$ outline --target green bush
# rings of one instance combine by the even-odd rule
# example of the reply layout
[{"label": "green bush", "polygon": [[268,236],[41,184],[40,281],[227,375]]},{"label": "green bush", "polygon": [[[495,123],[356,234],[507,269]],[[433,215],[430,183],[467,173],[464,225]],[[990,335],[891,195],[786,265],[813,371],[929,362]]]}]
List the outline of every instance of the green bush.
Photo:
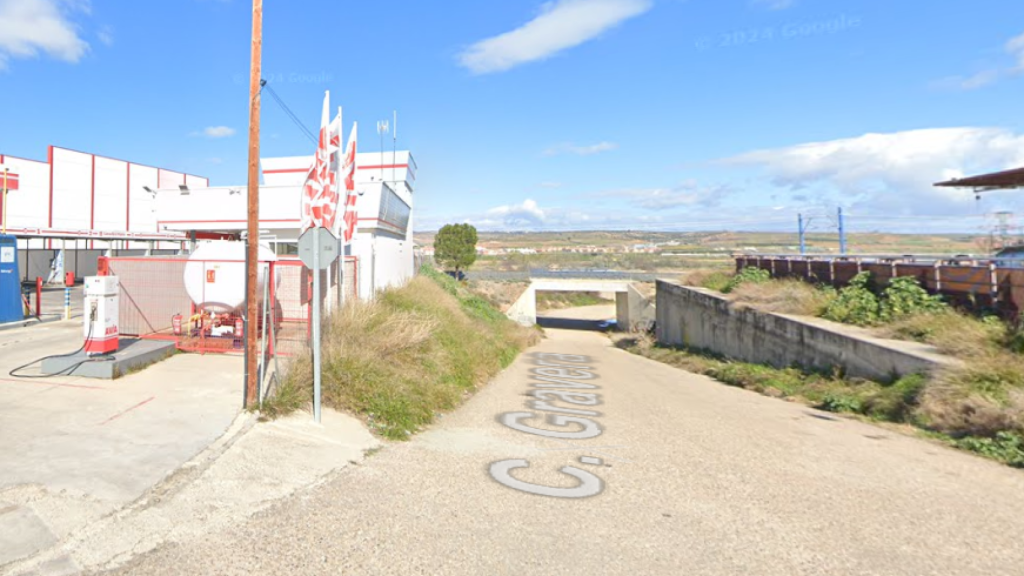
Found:
[{"label": "green bush", "polygon": [[879,294],[872,288],[872,280],[870,272],[861,272],[854,277],[847,286],[841,289],[826,307],[822,316],[827,319],[843,323],[864,326],[869,326],[901,319],[912,315],[941,312],[949,307],[939,297],[931,295],[912,277],[897,277],[890,279],[887,287]]},{"label": "green bush", "polygon": [[892,278],[882,295],[880,315],[882,320],[891,321],[915,314],[937,312],[947,308],[940,296],[931,295],[912,277],[904,276]]},{"label": "green bush", "polygon": [[836,296],[827,306],[822,316],[827,319],[843,323],[865,326],[876,324],[881,316],[881,304],[878,298],[870,288],[870,272],[861,272],[854,277],[847,286],[841,289]]},{"label": "green bush", "polygon": [[724,292],[731,282],[732,276],[729,274],[722,272],[713,272],[702,279],[699,283],[701,287],[720,292]]},{"label": "green bush", "polygon": [[771,275],[769,271],[758,268],[750,267],[745,267],[732,277],[721,290],[725,294],[733,291],[740,285],[746,283],[756,284],[765,283],[771,281]]}]

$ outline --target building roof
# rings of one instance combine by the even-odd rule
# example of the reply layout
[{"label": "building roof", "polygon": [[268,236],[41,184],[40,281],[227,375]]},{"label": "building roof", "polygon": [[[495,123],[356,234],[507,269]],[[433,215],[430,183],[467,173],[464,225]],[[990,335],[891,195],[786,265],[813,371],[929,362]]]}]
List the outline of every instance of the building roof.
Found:
[{"label": "building roof", "polygon": [[1015,169],[969,177],[954,179],[934,184],[935,186],[956,187],[961,187],[979,189],[999,189],[1020,188],[1024,187],[1024,167]]}]

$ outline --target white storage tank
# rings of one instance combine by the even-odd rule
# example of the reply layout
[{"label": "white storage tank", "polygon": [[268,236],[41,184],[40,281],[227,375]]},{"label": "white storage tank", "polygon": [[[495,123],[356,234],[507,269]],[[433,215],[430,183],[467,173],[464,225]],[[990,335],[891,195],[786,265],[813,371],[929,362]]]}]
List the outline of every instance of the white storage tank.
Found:
[{"label": "white storage tank", "polygon": [[[184,283],[188,294],[198,309],[218,314],[225,314],[234,312],[244,305],[246,294],[245,286],[246,280],[245,258],[246,254],[246,243],[238,241],[206,241],[198,244],[185,266],[184,275]],[[258,301],[262,302],[264,285],[269,267],[268,262],[276,261],[277,257],[267,245],[261,244],[258,249],[258,278],[257,295]],[[280,285],[280,277],[278,274],[275,289]]]}]

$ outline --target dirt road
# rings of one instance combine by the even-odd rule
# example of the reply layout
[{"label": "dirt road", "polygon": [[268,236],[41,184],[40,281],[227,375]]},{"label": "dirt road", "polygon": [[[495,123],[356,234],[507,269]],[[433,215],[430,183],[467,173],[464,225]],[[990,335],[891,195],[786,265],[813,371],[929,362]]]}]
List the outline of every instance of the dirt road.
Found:
[{"label": "dirt road", "polygon": [[[614,349],[600,333],[549,329],[547,338],[461,408],[407,443],[393,444],[313,490],[295,495],[247,522],[192,543],[160,548],[121,569],[126,574],[497,574],[833,575],[900,574],[1019,575],[1024,562],[1024,472],[869,425],[730,387]],[[540,411],[534,403],[575,412]],[[574,313],[583,319],[595,313],[582,308]]]}]

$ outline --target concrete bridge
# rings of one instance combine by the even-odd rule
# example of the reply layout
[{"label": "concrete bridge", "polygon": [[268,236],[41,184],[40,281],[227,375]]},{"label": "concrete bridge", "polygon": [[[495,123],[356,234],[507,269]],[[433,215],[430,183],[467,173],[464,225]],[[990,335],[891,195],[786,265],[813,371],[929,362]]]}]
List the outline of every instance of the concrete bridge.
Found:
[{"label": "concrete bridge", "polygon": [[509,309],[506,314],[510,318],[522,325],[531,326],[537,323],[536,291],[553,292],[592,292],[615,293],[616,311],[616,321],[619,328],[625,330],[649,327],[654,318],[654,306],[651,300],[644,297],[631,280],[591,278],[545,277],[547,278],[533,278],[528,288]]}]

